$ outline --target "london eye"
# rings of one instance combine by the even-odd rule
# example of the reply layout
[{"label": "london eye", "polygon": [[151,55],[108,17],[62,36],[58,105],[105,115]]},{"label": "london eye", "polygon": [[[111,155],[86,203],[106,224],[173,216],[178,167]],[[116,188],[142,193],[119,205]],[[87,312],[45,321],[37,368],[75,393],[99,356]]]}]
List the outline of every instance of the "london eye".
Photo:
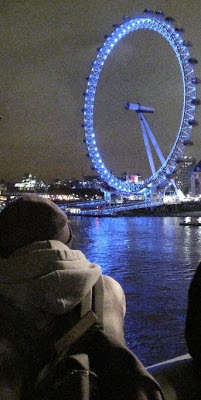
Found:
[{"label": "london eye", "polygon": [[[85,94],[83,111],[84,115],[84,125],[85,141],[88,151],[88,155],[91,159],[94,168],[104,183],[118,193],[132,194],[133,193],[139,193],[156,186],[163,187],[172,179],[174,172],[178,164],[182,159],[187,146],[191,143],[190,136],[191,138],[192,128],[198,124],[195,118],[195,114],[196,106],[200,104],[200,100],[196,98],[196,88],[200,80],[196,77],[194,67],[198,61],[190,55],[190,51],[191,43],[182,38],[183,28],[175,26],[174,20],[170,17],[164,17],[163,13],[145,10],[142,16],[127,18],[119,25],[114,26],[112,33],[106,37],[106,39],[98,51],[96,58],[93,63],[90,73],[87,79],[87,86]],[[94,126],[94,119],[95,101],[98,82],[101,78],[102,69],[113,50],[123,38],[135,31],[148,31],[151,33],[155,32],[163,37],[171,47],[176,57],[179,67],[180,75],[182,79],[182,106],[178,131],[174,134],[174,142],[167,156],[164,156],[159,146],[155,137],[148,124],[144,114],[148,112],[154,112],[153,108],[135,103],[127,103],[126,108],[137,112],[140,121],[147,157],[151,168],[151,175],[144,180],[137,183],[129,182],[119,178],[112,172],[107,167],[103,161],[97,146],[96,133]],[[151,149],[150,141],[160,159],[160,164],[158,168],[155,167]]]}]

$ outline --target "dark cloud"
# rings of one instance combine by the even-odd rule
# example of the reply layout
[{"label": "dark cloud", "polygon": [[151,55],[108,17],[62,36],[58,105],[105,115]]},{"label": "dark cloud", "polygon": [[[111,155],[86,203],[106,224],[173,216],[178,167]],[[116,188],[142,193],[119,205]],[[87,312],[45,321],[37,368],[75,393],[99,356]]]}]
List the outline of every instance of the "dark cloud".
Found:
[{"label": "dark cloud", "polygon": [[[201,25],[200,19],[201,5],[199,0],[177,2],[173,0],[149,1],[117,0],[113,2],[104,0],[45,0],[41,2],[34,0],[15,1],[7,0],[1,2],[1,35],[2,41],[1,64],[1,135],[0,144],[1,172],[0,177],[10,180],[19,179],[24,172],[30,172],[46,180],[50,180],[56,176],[62,179],[68,177],[80,178],[82,170],[85,174],[92,174],[90,160],[85,156],[86,149],[83,143],[82,116],[83,96],[86,86],[86,77],[89,73],[92,61],[96,58],[96,49],[104,41],[104,34],[111,33],[113,23],[120,23],[124,15],[136,15],[148,7],[161,10],[167,15],[173,16],[178,24],[185,28],[184,38],[193,41],[192,56],[197,57],[200,62],[196,67],[196,75],[201,78]],[[107,167],[119,174],[124,171],[149,174],[148,167],[136,115],[125,111],[123,106],[127,101],[144,103],[155,108],[155,113],[149,121],[154,133],[159,136],[159,142],[166,156],[170,151],[178,128],[181,109],[182,90],[181,80],[176,58],[162,38],[137,34],[123,39],[111,54],[101,74],[96,100],[95,121],[99,149]],[[192,137],[194,145],[188,152],[200,161],[201,155],[200,127],[194,129]],[[196,118],[200,119],[200,109]]]}]

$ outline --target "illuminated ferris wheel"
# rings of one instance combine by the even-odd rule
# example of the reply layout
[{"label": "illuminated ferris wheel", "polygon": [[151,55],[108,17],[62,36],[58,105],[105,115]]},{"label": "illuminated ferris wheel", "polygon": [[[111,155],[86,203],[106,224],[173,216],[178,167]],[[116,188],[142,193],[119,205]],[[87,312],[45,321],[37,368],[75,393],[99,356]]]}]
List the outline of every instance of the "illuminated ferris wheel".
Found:
[{"label": "illuminated ferris wheel", "polygon": [[[184,28],[174,26],[174,20],[170,17],[164,18],[164,14],[160,12],[153,12],[149,10],[145,10],[143,16],[139,17],[124,19],[122,24],[114,26],[113,32],[108,36],[103,44],[98,50],[97,57],[93,63],[88,79],[83,111],[84,115],[84,124],[85,140],[88,150],[88,154],[91,159],[94,168],[104,183],[117,192],[129,194],[142,192],[145,189],[157,186],[164,187],[173,176],[173,174],[178,164],[182,159],[187,145],[193,143],[190,139],[193,127],[198,124],[195,118],[195,107],[200,104],[200,100],[196,98],[196,86],[201,80],[195,76],[194,65],[198,63],[196,59],[190,56],[189,47],[191,47],[191,43],[181,37]],[[147,122],[144,114],[147,112],[153,112],[154,109],[134,103],[127,103],[126,108],[137,112],[139,117],[148,160],[151,168],[151,176],[139,183],[127,182],[122,179],[117,178],[113,173],[108,170],[103,161],[99,152],[96,141],[96,133],[94,127],[94,106],[97,87],[98,82],[101,76],[101,72],[106,61],[116,45],[126,36],[132,32],[142,30],[156,32],[164,38],[172,48],[178,60],[180,73],[182,78],[183,92],[182,102],[183,102],[179,128],[176,134],[174,143],[167,157],[164,156]],[[160,159],[161,164],[158,169],[155,168],[150,143],[151,142]]]}]

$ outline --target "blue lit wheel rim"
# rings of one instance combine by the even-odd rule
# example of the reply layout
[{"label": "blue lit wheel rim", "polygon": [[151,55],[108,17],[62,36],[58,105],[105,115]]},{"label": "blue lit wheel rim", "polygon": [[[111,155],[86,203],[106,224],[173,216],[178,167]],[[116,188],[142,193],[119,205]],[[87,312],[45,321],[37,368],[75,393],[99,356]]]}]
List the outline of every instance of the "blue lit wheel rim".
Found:
[{"label": "blue lit wheel rim", "polygon": [[[94,168],[103,181],[116,191],[129,194],[134,193],[138,193],[148,186],[157,185],[164,185],[172,175],[177,165],[178,159],[182,158],[188,141],[191,135],[195,114],[195,106],[192,102],[196,97],[196,91],[195,74],[193,65],[188,48],[187,42],[183,40],[180,33],[169,22],[159,19],[155,16],[147,16],[128,19],[123,23],[115,28],[113,32],[107,38],[98,51],[97,57],[93,63],[91,71],[88,80],[87,88],[85,94],[84,111],[84,125],[85,139],[88,151],[88,154],[91,159]],[[156,32],[164,37],[171,46],[175,53],[178,60],[182,77],[183,87],[183,105],[180,126],[173,146],[163,165],[157,170],[155,174],[144,180],[144,183],[129,183],[118,178],[106,168],[97,148],[94,126],[94,105],[97,86],[103,66],[113,49],[121,39],[130,33],[139,30],[148,30]]]}]

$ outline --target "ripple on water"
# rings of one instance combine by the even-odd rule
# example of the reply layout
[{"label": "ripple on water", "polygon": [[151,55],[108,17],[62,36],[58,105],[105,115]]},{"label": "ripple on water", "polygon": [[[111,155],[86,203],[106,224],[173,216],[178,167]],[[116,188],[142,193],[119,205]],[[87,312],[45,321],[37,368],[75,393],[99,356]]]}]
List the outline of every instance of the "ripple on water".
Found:
[{"label": "ripple on water", "polygon": [[187,351],[184,337],[184,333],[188,288],[195,270],[201,258],[201,229],[186,229],[178,224],[182,219],[175,217],[134,217],[128,218],[124,217],[116,218],[82,218],[76,217],[71,219],[75,237],[73,247],[82,250],[88,259],[100,265],[104,273],[109,275],[118,280],[124,289],[127,300],[127,312],[125,322],[125,328],[127,344],[136,354],[146,366],[157,362],[183,354]]}]

